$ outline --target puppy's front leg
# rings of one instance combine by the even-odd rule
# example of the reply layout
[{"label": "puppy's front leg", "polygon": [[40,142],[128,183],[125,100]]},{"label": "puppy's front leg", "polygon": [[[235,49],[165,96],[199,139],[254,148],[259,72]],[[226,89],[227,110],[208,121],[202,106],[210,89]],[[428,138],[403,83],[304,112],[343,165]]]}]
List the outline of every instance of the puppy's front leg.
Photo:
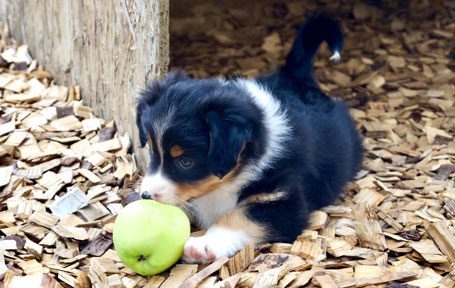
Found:
[{"label": "puppy's front leg", "polygon": [[207,263],[224,256],[229,257],[233,255],[251,242],[255,243],[263,241],[265,237],[265,228],[258,223],[254,222],[245,215],[245,208],[240,208],[227,213],[221,216],[207,231],[203,236],[197,237],[192,237],[186,242],[184,251],[183,260],[189,263]]}]

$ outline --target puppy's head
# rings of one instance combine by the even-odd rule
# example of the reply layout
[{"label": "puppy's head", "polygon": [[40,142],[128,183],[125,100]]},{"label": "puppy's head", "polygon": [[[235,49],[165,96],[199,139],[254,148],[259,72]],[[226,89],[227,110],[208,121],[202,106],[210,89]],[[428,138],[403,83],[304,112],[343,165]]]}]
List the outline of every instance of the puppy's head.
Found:
[{"label": "puppy's head", "polygon": [[233,181],[248,162],[259,156],[261,148],[257,144],[260,140],[261,122],[262,112],[251,101],[246,92],[233,82],[226,82],[214,79],[206,80],[191,79],[183,73],[171,73],[168,77],[151,85],[141,96],[137,108],[137,121],[142,146],[147,145],[151,158],[141,189],[142,197],[148,197],[169,204],[181,204],[191,198],[197,198],[216,190]]}]

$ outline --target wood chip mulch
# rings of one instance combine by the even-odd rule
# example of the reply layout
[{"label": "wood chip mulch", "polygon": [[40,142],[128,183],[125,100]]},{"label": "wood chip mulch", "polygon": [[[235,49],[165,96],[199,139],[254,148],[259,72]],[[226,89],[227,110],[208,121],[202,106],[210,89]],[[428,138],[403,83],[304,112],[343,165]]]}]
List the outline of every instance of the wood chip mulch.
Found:
[{"label": "wood chip mulch", "polygon": [[329,52],[324,47],[315,62],[316,76],[325,92],[347,100],[364,136],[366,155],[363,169],[339,202],[313,214],[309,226],[294,243],[271,243],[257,247],[249,246],[230,259],[221,259],[209,265],[176,264],[170,271],[154,277],[141,277],[120,263],[112,244],[112,229],[115,216],[124,205],[138,198],[137,189],[141,177],[137,171],[128,135],[117,131],[115,123],[98,118],[82,103],[78,86],[64,87],[53,82],[51,73],[44,70],[30,55],[26,45],[19,45],[9,38],[6,26],[0,29],[0,287],[162,287],[455,287],[455,120],[454,25],[455,6],[448,1],[435,4],[423,1],[409,1],[406,7],[395,7],[393,3],[379,7],[363,2],[343,1],[343,7],[332,1],[323,2],[301,1],[274,4],[267,1],[249,7],[214,8],[208,3],[194,7],[186,16],[171,19],[172,67],[183,67],[196,77],[239,73],[254,76],[277,67],[290,47],[296,24],[301,23],[307,13],[321,9],[335,11],[343,23],[346,39],[341,63],[328,62]]}]

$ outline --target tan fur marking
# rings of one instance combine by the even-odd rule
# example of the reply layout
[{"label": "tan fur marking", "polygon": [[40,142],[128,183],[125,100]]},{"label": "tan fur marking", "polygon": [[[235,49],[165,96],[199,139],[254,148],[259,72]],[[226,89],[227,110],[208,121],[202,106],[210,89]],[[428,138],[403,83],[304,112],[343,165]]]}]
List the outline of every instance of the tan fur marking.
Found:
[{"label": "tan fur marking", "polygon": [[149,134],[147,138],[147,143],[149,147],[149,149],[153,149],[153,142],[151,137],[150,136]]},{"label": "tan fur marking", "polygon": [[170,152],[171,156],[175,158],[176,157],[178,157],[184,154],[184,150],[178,145],[175,145],[171,147]]},{"label": "tan fur marking", "polygon": [[266,229],[261,225],[250,220],[245,214],[245,208],[240,208],[227,213],[218,218],[212,226],[217,226],[234,230],[240,230],[245,232],[249,236],[254,239],[254,242],[260,242],[264,240],[266,235],[265,233]]},{"label": "tan fur marking", "polygon": [[200,197],[209,193],[215,190],[231,181],[232,177],[228,177],[229,174],[222,179],[220,179],[216,176],[212,175],[194,184],[182,183],[176,184],[177,188],[177,195],[186,200],[190,198],[195,198]]},{"label": "tan fur marking", "polygon": [[234,179],[236,174],[236,170],[238,169],[239,165],[238,165],[221,179],[215,175],[211,175],[208,177],[194,184],[184,183],[174,183],[177,188],[177,194],[181,200],[187,201],[190,198],[195,198],[203,196],[229,183]]},{"label": "tan fur marking", "polygon": [[276,191],[278,192],[268,193],[264,193],[258,194],[251,196],[244,200],[240,203],[240,206],[243,206],[256,203],[261,203],[272,202],[277,201],[284,198],[285,197],[287,193],[284,191]]}]

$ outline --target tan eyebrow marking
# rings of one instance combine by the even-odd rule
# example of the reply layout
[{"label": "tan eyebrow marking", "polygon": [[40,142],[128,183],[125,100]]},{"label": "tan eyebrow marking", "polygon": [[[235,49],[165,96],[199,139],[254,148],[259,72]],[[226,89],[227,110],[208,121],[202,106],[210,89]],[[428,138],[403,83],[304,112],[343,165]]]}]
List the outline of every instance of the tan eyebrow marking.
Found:
[{"label": "tan eyebrow marking", "polygon": [[184,150],[178,145],[175,145],[171,147],[170,152],[171,156],[175,158],[176,157],[178,157],[184,154]]},{"label": "tan eyebrow marking", "polygon": [[148,144],[150,149],[153,149],[154,145],[153,147],[153,142],[151,137],[149,134],[147,138],[147,142]]}]

